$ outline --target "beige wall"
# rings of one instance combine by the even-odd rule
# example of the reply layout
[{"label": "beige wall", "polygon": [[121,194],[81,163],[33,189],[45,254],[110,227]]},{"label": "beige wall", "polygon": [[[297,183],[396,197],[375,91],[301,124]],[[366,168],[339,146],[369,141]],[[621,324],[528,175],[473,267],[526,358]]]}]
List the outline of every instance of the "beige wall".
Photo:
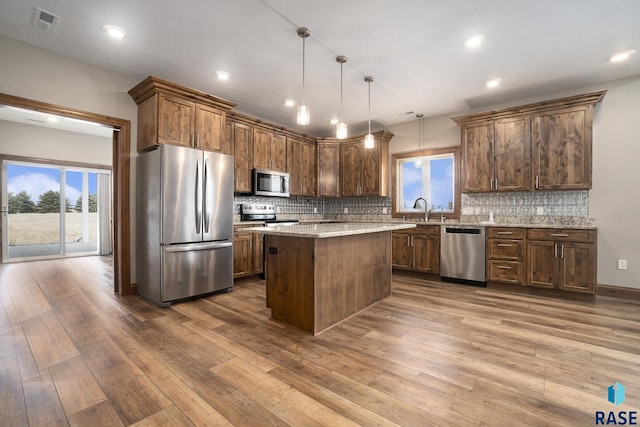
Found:
[{"label": "beige wall", "polygon": [[112,166],[112,139],[98,136],[53,129],[49,128],[8,121],[0,120],[0,153],[18,156],[40,159],[46,159],[75,162],[106,166]]},{"label": "beige wall", "polygon": [[[636,77],[563,92],[544,95],[503,104],[490,105],[485,108],[459,112],[442,116],[423,119],[423,134],[422,147],[433,148],[460,145],[460,129],[450,118],[499,108],[519,105],[604,89],[608,90],[602,102],[595,108],[593,129],[593,187],[589,195],[590,204],[589,209],[590,216],[594,217],[599,228],[598,237],[598,283],[626,287],[640,288],[640,231],[637,227],[640,216],[640,191],[638,187],[640,180],[640,136],[633,126],[640,118],[640,77]],[[390,152],[395,153],[416,150],[418,133],[417,118],[388,128],[395,135],[391,142]],[[617,259],[627,259],[628,271],[617,270]]]},{"label": "beige wall", "polygon": [[[143,78],[131,77],[81,62],[4,37],[0,35],[0,92],[11,95],[57,105],[128,120],[132,123],[131,155],[135,157],[135,137],[137,130],[137,106],[128,94],[128,90],[140,82]],[[131,161],[131,209],[130,213],[131,231],[131,282],[135,281],[135,160]],[[111,156],[104,155],[104,160],[100,154],[95,163],[112,164]],[[6,141],[0,139],[0,152],[7,152]]]}]

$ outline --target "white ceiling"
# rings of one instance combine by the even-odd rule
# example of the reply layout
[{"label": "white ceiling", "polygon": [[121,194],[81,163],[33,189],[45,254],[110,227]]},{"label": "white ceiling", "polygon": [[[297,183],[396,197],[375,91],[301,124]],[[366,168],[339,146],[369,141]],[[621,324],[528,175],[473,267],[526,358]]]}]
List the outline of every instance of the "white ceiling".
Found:
[{"label": "white ceiling", "polygon": [[[433,116],[639,75],[640,71],[640,51],[623,63],[612,64],[607,59],[618,50],[640,49],[640,1],[636,0],[309,0],[107,0],[0,0],[0,34],[17,40],[142,79],[152,74],[238,103],[236,110],[317,136],[332,136],[331,119],[340,115],[340,65],[334,60],[338,54],[349,57],[344,67],[344,118],[353,133],[366,130],[368,112],[366,74],[376,78],[371,87],[371,116],[374,129],[414,119],[416,113]],[[311,109],[311,125],[305,127],[295,124],[295,109],[283,106],[286,97],[301,102],[302,70],[302,40],[295,31],[303,25],[312,31],[306,43],[306,103]],[[32,25],[35,6],[60,16],[55,32],[46,32]],[[101,29],[107,23],[125,28],[129,36],[121,41],[110,40]],[[485,34],[484,45],[472,51],[463,45],[466,38],[477,33]],[[231,79],[223,83],[214,77],[217,69],[231,72]],[[490,78],[503,78],[501,87],[491,90],[484,86]]]}]

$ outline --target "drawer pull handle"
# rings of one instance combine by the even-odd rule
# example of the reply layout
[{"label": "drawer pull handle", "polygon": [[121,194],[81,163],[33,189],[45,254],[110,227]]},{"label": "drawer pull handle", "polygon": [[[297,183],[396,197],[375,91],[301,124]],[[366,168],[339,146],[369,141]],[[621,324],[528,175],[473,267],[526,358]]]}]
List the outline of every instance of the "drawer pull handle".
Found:
[{"label": "drawer pull handle", "polygon": [[551,233],[550,235],[553,237],[569,237],[569,234],[559,233]]},{"label": "drawer pull handle", "polygon": [[498,247],[510,247],[514,245],[511,244],[497,244]]},{"label": "drawer pull handle", "polygon": [[496,266],[496,268],[501,269],[509,269],[510,271],[511,267],[507,266]]},{"label": "drawer pull handle", "polygon": [[500,232],[496,232],[496,234],[503,235],[509,235],[513,234],[513,232],[507,231],[498,231]]}]

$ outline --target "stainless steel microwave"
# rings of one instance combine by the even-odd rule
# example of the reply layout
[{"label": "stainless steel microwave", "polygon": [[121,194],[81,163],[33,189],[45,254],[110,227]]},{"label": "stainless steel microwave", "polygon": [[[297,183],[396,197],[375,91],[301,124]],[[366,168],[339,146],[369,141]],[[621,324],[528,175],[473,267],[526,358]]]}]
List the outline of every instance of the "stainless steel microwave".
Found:
[{"label": "stainless steel microwave", "polygon": [[255,168],[253,171],[252,184],[253,182],[253,194],[257,196],[265,196],[288,197],[290,196],[290,178],[289,173]]}]

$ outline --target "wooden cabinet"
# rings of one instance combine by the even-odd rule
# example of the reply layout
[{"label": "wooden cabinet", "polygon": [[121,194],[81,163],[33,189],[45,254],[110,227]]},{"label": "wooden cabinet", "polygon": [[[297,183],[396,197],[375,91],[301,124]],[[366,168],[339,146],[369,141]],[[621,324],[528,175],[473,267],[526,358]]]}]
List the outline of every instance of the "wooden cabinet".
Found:
[{"label": "wooden cabinet", "polygon": [[263,235],[259,233],[254,233],[250,231],[250,226],[243,225],[234,227],[234,231],[233,246],[234,250],[233,255],[233,264],[234,278],[248,276],[261,273],[263,272]]},{"label": "wooden cabinet", "polygon": [[568,189],[590,189],[592,185],[591,178],[592,162],[591,158],[592,142],[592,104],[558,109],[537,113],[534,117],[534,138],[533,155],[534,185],[536,189],[543,190]]},{"label": "wooden cabinet", "polygon": [[594,294],[596,286],[597,244],[597,234],[594,230],[558,229],[528,229],[527,234],[527,252],[526,285],[568,291]]},{"label": "wooden cabinet", "polygon": [[304,141],[294,138],[287,138],[287,171],[290,175],[290,195],[316,196],[316,148],[315,143]]},{"label": "wooden cabinet", "polygon": [[234,145],[233,126],[233,122],[229,120],[226,120],[225,127],[225,136],[222,143],[220,152],[224,154],[234,155]]},{"label": "wooden cabinet", "polygon": [[412,230],[394,231],[392,234],[392,267],[407,270],[436,274],[440,274],[440,226],[419,226]]},{"label": "wooden cabinet", "polygon": [[510,283],[522,285],[524,281],[525,234],[525,229],[518,228],[487,227],[487,234],[486,252],[487,262],[487,281]]},{"label": "wooden cabinet", "polygon": [[275,170],[285,172],[287,167],[287,162],[286,158],[287,150],[286,136],[261,128],[253,128],[253,167],[271,170]]},{"label": "wooden cabinet", "polygon": [[341,143],[340,152],[340,195],[344,197],[355,196],[388,196],[388,182],[389,142],[393,134],[384,131],[374,133],[375,145],[372,149],[364,149],[364,138],[360,136],[348,139]]},{"label": "wooden cabinet", "polygon": [[226,112],[236,105],[228,101],[154,77],[149,77],[128,92],[138,105],[138,135],[137,150],[141,152],[159,144],[168,144],[199,148],[212,151],[222,151],[224,145],[226,117]]},{"label": "wooden cabinet", "polygon": [[251,174],[252,170],[252,141],[253,135],[252,128],[244,124],[237,122],[233,122],[232,132],[233,134],[235,185],[234,191],[240,193],[250,193],[252,189],[252,178]]},{"label": "wooden cabinet", "polygon": [[592,115],[594,106],[603,98],[606,90],[575,96],[456,118],[452,119],[461,126],[462,166],[462,192],[470,192],[587,189],[591,188]]},{"label": "wooden cabinet", "polygon": [[462,125],[462,154],[463,169],[462,191],[467,192],[514,191],[530,190],[530,119],[529,115],[525,115]]},{"label": "wooden cabinet", "polygon": [[318,185],[318,197],[340,197],[340,143],[336,142],[318,141],[317,145]]}]

